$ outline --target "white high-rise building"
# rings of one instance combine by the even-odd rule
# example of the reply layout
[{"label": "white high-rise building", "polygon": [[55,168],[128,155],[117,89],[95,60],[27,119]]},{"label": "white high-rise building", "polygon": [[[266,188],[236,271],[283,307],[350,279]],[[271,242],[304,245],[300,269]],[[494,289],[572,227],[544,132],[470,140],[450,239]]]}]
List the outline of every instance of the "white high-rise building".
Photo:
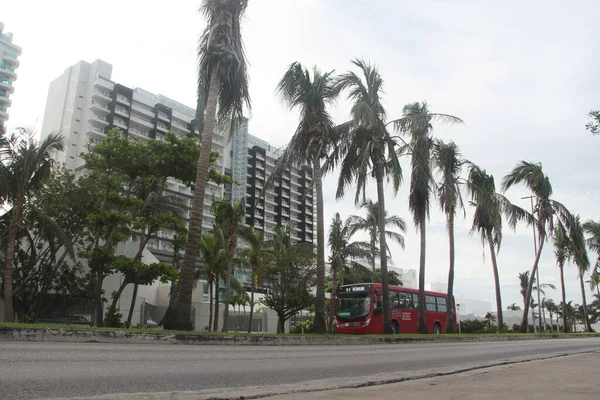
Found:
[{"label": "white high-rise building", "polygon": [[4,32],[4,24],[0,21],[0,134],[4,133],[4,123],[9,119],[8,109],[11,105],[10,95],[14,92],[13,83],[17,78],[16,70],[19,66],[18,58],[22,52],[21,48],[13,43],[13,34]]},{"label": "white high-rise building", "polygon": [[[89,143],[101,141],[109,129],[115,127],[142,139],[162,139],[169,130],[181,137],[185,136],[199,138],[195,125],[196,110],[162,95],[156,95],[140,88],[131,88],[111,80],[112,65],[99,59],[90,63],[82,61],[70,67],[50,84],[42,129],[42,138],[52,133],[59,133],[65,137],[65,150],[56,155],[56,159],[75,171],[83,168],[84,162],[79,154],[87,152]],[[215,218],[210,209],[213,198],[228,198],[232,200],[246,200],[246,223],[264,231],[267,239],[272,238],[276,224],[291,224],[292,241],[313,243],[313,221],[312,172],[309,167],[295,167],[287,171],[262,196],[262,190],[279,157],[279,152],[264,141],[248,133],[248,121],[244,120],[234,137],[225,144],[216,135],[212,149],[220,154],[216,168],[218,172],[231,176],[236,184],[223,187],[210,182],[206,190],[204,210],[203,230],[211,230]],[[163,231],[158,238],[149,242],[148,248],[160,258],[170,257],[174,232]],[[183,213],[187,223],[193,191],[180,182],[169,180],[167,189],[183,198],[188,209]]]}]

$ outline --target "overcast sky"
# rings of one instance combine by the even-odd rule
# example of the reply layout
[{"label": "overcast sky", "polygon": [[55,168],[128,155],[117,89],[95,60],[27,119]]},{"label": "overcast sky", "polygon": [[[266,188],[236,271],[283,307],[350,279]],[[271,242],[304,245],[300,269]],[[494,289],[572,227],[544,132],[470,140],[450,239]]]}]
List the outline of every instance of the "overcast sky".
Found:
[{"label": "overcast sky", "polygon": [[[595,1],[493,1],[317,0],[251,0],[242,28],[250,66],[250,80],[253,108],[250,118],[250,133],[283,146],[294,132],[298,115],[285,109],[274,95],[274,88],[288,65],[295,61],[342,73],[351,67],[349,60],[357,56],[377,64],[385,81],[385,102],[390,118],[399,116],[405,103],[427,100],[433,111],[450,113],[463,119],[466,125],[451,127],[435,126],[434,135],[445,140],[455,140],[466,157],[494,174],[497,183],[520,159],[541,162],[554,187],[554,197],[584,219],[600,220],[600,178],[597,171],[600,137],[594,137],[584,128],[589,110],[600,107],[600,84],[597,79],[600,38],[600,3]],[[102,59],[113,65],[113,81],[163,94],[190,106],[195,104],[196,46],[205,22],[197,11],[200,1],[108,0],[95,4],[71,0],[22,0],[3,3],[1,19],[7,32],[14,32],[14,42],[23,48],[8,127],[41,124],[49,83],[75,62]],[[473,212],[467,208],[467,219],[458,218],[456,229],[456,296],[495,301],[491,262],[478,237],[469,235]],[[517,274],[530,269],[533,259],[532,231],[521,226],[515,234],[507,228],[498,258],[504,307],[514,302],[521,305]],[[435,203],[427,230],[427,282],[447,281],[448,249],[444,218]],[[396,267],[418,269],[418,238],[407,207],[409,173],[405,172],[406,181],[397,197],[387,194],[387,212],[404,217],[409,224],[406,251],[392,244],[393,260]],[[336,176],[325,177],[325,214],[327,227],[336,210],[344,217],[356,212],[352,195],[340,202],[334,199]],[[559,285],[559,275],[549,243],[540,262],[540,281]],[[566,267],[567,299],[582,303],[574,265]],[[506,194],[515,204],[528,207],[525,189],[513,189]],[[332,112],[337,122],[348,118],[349,103],[342,99]],[[548,290],[547,295],[559,301],[560,291]],[[371,196],[376,197],[375,186],[369,186]]]}]

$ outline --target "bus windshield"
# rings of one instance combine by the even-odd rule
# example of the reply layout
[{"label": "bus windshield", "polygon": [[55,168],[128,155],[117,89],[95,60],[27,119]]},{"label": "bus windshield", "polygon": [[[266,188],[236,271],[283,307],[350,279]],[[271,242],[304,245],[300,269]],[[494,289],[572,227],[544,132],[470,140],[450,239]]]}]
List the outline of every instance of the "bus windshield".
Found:
[{"label": "bus windshield", "polygon": [[345,288],[342,288],[338,294],[338,305],[337,314],[340,319],[355,318],[365,316],[370,312],[371,304],[371,293],[370,288],[349,287]]}]

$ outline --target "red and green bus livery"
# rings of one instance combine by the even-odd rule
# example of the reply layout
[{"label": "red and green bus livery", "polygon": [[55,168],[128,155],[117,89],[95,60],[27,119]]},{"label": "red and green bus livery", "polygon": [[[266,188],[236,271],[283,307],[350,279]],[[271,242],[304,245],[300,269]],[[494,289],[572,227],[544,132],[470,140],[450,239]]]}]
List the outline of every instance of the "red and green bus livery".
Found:
[{"label": "red and green bus livery", "polygon": [[[382,297],[382,285],[378,283],[362,283],[358,284],[340,286],[334,299],[334,304],[336,308],[335,325],[336,333],[347,334],[383,334]],[[390,299],[390,316],[394,333],[417,333],[418,319],[419,291],[415,289],[389,285]],[[425,291],[425,303],[426,307],[425,318],[428,333],[439,334],[446,331],[446,322],[447,308],[449,304],[446,293]],[[454,308],[453,317],[456,322],[456,312]]]}]

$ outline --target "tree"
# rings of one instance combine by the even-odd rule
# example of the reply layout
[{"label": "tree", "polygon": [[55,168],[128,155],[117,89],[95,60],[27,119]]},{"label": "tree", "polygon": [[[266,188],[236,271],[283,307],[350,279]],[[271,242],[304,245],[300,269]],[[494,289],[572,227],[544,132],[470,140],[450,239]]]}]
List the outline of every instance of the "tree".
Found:
[{"label": "tree", "polygon": [[248,325],[247,329],[248,333],[252,333],[252,324],[255,301],[255,288],[259,286],[266,267],[273,259],[274,255],[270,248],[270,243],[265,241],[264,232],[257,230],[253,227],[248,230],[243,231],[242,237],[248,246],[240,250],[240,257],[247,260],[251,271],[251,280],[250,284],[251,290],[251,294],[249,300],[250,312]]},{"label": "tree", "polygon": [[600,273],[600,222],[596,222],[589,219],[583,226],[584,232],[589,235],[586,242],[590,250],[594,251],[597,255],[597,258],[595,266],[595,270]]},{"label": "tree", "polygon": [[593,135],[597,135],[600,134],[600,111],[596,110],[591,110],[588,115],[591,121],[586,124],[586,129],[590,131]]},{"label": "tree", "polygon": [[[369,258],[371,262],[372,272],[371,282],[377,281],[376,274],[376,261],[379,250],[379,219],[378,204],[370,199],[359,206],[367,211],[366,217],[351,215],[347,221],[350,237],[359,231],[365,231],[369,236],[370,241],[369,243],[372,250],[372,254]],[[384,226],[392,226],[398,228],[402,233],[386,230],[385,233],[386,238],[399,244],[404,250],[405,246],[405,237],[401,234],[406,232],[406,225],[403,219],[395,215],[387,217],[387,210],[384,213]],[[391,252],[386,242],[386,251],[391,261]]]},{"label": "tree", "polygon": [[533,216],[524,210],[512,204],[503,196],[496,192],[494,177],[476,165],[470,165],[467,187],[470,198],[469,204],[475,208],[471,232],[479,232],[483,244],[488,243],[491,258],[495,285],[497,311],[498,333],[502,333],[504,325],[503,320],[498,266],[495,253],[500,250],[502,236],[503,214],[507,219],[509,226],[514,229],[519,221],[524,221],[530,224],[535,222]]},{"label": "tree", "polygon": [[[206,233],[202,236],[199,246],[201,256],[203,263],[203,274],[206,276],[209,287],[209,321],[208,330],[212,331],[214,314],[213,316],[213,296],[215,284],[216,282],[218,286],[219,277],[226,267],[226,261],[223,237],[218,231]],[[217,285],[216,289],[218,292],[219,288]],[[214,329],[217,329],[215,325]]]},{"label": "tree", "polygon": [[201,150],[198,160],[194,195],[189,225],[188,238],[182,264],[180,279],[164,319],[165,329],[192,330],[191,314],[191,303],[198,247],[201,236],[205,194],[209,171],[211,150],[217,119],[221,127],[229,126],[230,130],[234,129],[237,121],[242,117],[244,106],[250,107],[246,61],[242,40],[240,23],[247,6],[247,0],[203,0],[201,10],[207,21],[207,25],[200,39],[198,54],[199,65],[197,114],[198,128],[202,135]]},{"label": "tree", "polygon": [[[376,257],[371,244],[363,242],[350,242],[352,234],[352,226],[349,218],[344,224],[338,212],[330,223],[328,243],[331,253],[329,259],[331,267],[332,279],[332,298],[334,298],[338,287],[338,275],[345,269],[349,269],[353,267],[365,268],[358,260],[368,260],[372,257]],[[336,312],[336,305],[334,301],[330,314],[328,326],[333,332],[333,323]]]},{"label": "tree", "polygon": [[590,284],[590,288],[592,291],[596,290],[597,292],[596,296],[598,301],[600,301],[600,272],[596,271],[594,271],[591,275],[589,280],[586,282]]},{"label": "tree", "polygon": [[[29,214],[37,211],[30,207],[31,203],[27,201],[41,188],[48,177],[52,168],[52,156],[55,151],[62,151],[64,147],[62,136],[51,134],[39,143],[35,141],[33,132],[24,131],[22,136],[14,132],[7,138],[3,137],[0,141],[0,199],[4,208],[8,210],[9,219],[6,225],[6,244],[4,249],[4,268],[3,285],[4,307],[4,322],[14,322],[13,293],[13,276],[14,260],[17,238],[23,229],[23,223]],[[47,224],[53,224],[52,220],[46,219]]]},{"label": "tree", "polygon": [[[551,299],[544,298],[542,302],[542,306],[544,309],[548,311],[549,315],[551,331],[553,330],[553,317],[557,312],[557,306],[553,300]],[[558,325],[557,328],[558,330]]]},{"label": "tree", "polygon": [[574,217],[574,219],[569,234],[570,238],[572,259],[574,264],[578,267],[578,273],[582,298],[581,311],[582,318],[586,332],[592,332],[589,316],[584,281],[584,275],[588,272],[590,265],[589,259],[587,253],[586,242],[584,236],[584,229],[580,221],[579,215]]},{"label": "tree", "polygon": [[[563,223],[569,231],[572,227],[572,222],[573,218],[569,211],[560,203],[550,198],[552,194],[552,187],[549,178],[543,171],[541,163],[535,163],[524,161],[520,161],[511,172],[504,177],[502,185],[503,192],[518,184],[524,184],[532,193],[535,202],[534,215],[536,216],[537,246],[537,250],[530,276],[536,276],[536,274],[543,246],[547,238],[546,231],[553,230],[555,223]],[[528,329],[528,314],[533,285],[533,280],[531,280],[527,291],[527,296],[521,323],[521,332],[526,332]]]},{"label": "tree", "polygon": [[432,189],[434,182],[432,167],[432,154],[434,143],[431,133],[433,129],[432,122],[436,120],[451,123],[463,123],[460,119],[454,116],[446,114],[439,114],[430,112],[428,104],[416,102],[406,105],[403,109],[403,117],[393,122],[396,129],[410,137],[410,143],[403,149],[411,155],[411,176],[409,200],[409,208],[413,216],[414,223],[420,234],[419,292],[419,305],[418,309],[419,317],[418,332],[424,334],[428,333],[425,318],[425,277],[426,255],[426,222],[429,217]]},{"label": "tree", "polygon": [[[241,231],[247,229],[243,224],[243,220],[245,213],[245,205],[243,201],[236,201],[232,204],[228,199],[214,201],[212,207],[216,219],[216,223],[221,231],[223,232],[224,238],[226,266],[225,303],[226,305],[230,304],[231,288],[231,284],[233,269],[233,263],[238,241],[238,237]],[[229,327],[228,325],[229,319],[229,306],[224,307],[222,332],[228,332]]]},{"label": "tree", "polygon": [[515,303],[513,303],[507,307],[507,311],[516,311],[521,310],[520,306],[519,306]]},{"label": "tree", "polygon": [[[526,300],[527,290],[529,286],[529,279],[530,281],[529,271],[522,272],[524,273],[519,273],[518,277],[520,284],[520,292],[522,296],[524,304]],[[542,289],[547,288],[556,289],[555,285],[551,284],[539,284],[538,286],[535,277],[533,277],[533,290],[539,291],[544,297],[546,292]],[[539,306],[539,304],[534,303],[533,298],[530,298],[530,307],[534,308],[535,307]],[[541,313],[543,309],[543,303],[540,309],[540,315],[537,316],[541,321],[542,317]]]},{"label": "tree", "polygon": [[402,172],[396,149],[396,143],[389,133],[386,127],[387,112],[383,106],[381,96],[383,81],[376,67],[361,60],[353,60],[353,64],[361,70],[362,78],[351,70],[340,77],[337,84],[340,89],[347,91],[349,99],[353,102],[351,110],[352,120],[337,127],[341,135],[338,145],[334,147],[326,169],[341,164],[341,168],[336,195],[338,199],[344,196],[346,187],[356,182],[356,190],[355,203],[366,201],[366,185],[369,177],[375,178],[377,189],[377,198],[379,221],[379,240],[383,305],[383,332],[387,334],[393,333],[390,318],[390,313],[385,226],[385,205],[384,180],[392,180],[394,193],[397,194],[402,178]]},{"label": "tree", "polygon": [[[563,225],[558,225],[554,230],[554,235],[553,242],[555,250],[554,252],[558,267],[559,267],[561,287],[561,302],[566,305],[566,294],[564,278],[564,267],[565,263],[570,257],[570,250],[571,246],[569,237]],[[568,332],[569,325],[567,322],[567,317],[566,313],[562,313],[563,323],[563,329],[565,333]]]},{"label": "tree", "polygon": [[446,215],[449,243],[449,265],[447,299],[448,299],[446,333],[452,333],[456,332],[456,326],[453,311],[455,309],[453,292],[454,282],[454,269],[455,255],[454,232],[454,221],[457,208],[462,208],[464,213],[464,206],[462,198],[460,184],[461,186],[460,178],[462,167],[465,163],[461,156],[458,146],[453,142],[445,143],[440,140],[436,140],[434,144],[433,159],[435,168],[442,178],[437,187],[437,196],[441,209]]},{"label": "tree", "polygon": [[289,227],[278,226],[276,230],[273,245],[274,260],[267,264],[265,271],[266,286],[267,290],[262,302],[276,312],[278,316],[277,333],[284,333],[284,327],[285,321],[300,311],[307,308],[311,303],[311,295],[310,290],[314,283],[314,265],[315,255],[311,245],[307,244],[292,245],[290,237]]},{"label": "tree", "polygon": [[327,156],[332,146],[338,140],[332,119],[327,109],[338,97],[339,89],[335,86],[333,78],[333,71],[322,72],[315,66],[311,73],[298,62],[294,62],[285,73],[277,87],[277,91],[284,103],[288,105],[290,109],[298,108],[300,113],[298,127],[280,159],[277,164],[272,177],[280,176],[283,171],[293,165],[299,165],[306,163],[312,165],[313,181],[315,186],[317,219],[317,228],[316,232],[317,244],[317,282],[315,306],[315,313],[312,331],[316,333],[325,333],[326,328],[325,319],[325,245],[324,218],[322,180],[322,162]]}]

